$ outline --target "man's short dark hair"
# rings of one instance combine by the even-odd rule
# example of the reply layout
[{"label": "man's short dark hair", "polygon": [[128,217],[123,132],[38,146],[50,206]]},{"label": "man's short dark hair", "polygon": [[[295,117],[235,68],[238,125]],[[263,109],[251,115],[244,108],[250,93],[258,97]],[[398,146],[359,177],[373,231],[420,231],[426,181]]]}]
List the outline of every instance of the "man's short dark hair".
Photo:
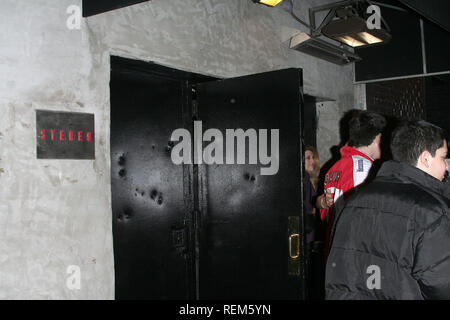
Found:
[{"label": "man's short dark hair", "polygon": [[386,121],[384,117],[378,113],[367,111],[361,111],[356,113],[355,113],[349,123],[349,130],[350,146],[357,148],[357,147],[366,146],[370,145],[378,134],[382,133],[382,132],[386,125]]},{"label": "man's short dark hair", "polygon": [[421,120],[419,121],[409,121],[402,124],[392,133],[391,150],[393,159],[397,161],[407,163],[413,166],[416,166],[420,155],[425,151],[429,151],[434,158],[437,150],[438,149],[444,146],[444,141],[446,137],[445,131],[441,128],[426,121]]}]

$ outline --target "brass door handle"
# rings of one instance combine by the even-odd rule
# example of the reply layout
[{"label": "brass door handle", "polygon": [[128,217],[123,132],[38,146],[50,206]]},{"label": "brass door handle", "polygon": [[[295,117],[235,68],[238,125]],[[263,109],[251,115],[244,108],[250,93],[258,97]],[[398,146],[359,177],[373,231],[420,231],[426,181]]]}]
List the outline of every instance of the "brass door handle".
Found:
[{"label": "brass door handle", "polygon": [[288,237],[288,257],[286,257],[287,261],[288,270],[288,275],[297,277],[301,275],[301,260],[304,257],[300,257],[300,240],[301,236],[300,231],[300,216],[289,216],[288,219],[287,233]]},{"label": "brass door handle", "polygon": [[[300,236],[298,233],[294,233],[289,236],[289,254],[291,259],[295,259],[299,258],[300,254]],[[293,252],[293,247],[294,249],[294,255]],[[294,242],[294,246],[293,244]]]}]

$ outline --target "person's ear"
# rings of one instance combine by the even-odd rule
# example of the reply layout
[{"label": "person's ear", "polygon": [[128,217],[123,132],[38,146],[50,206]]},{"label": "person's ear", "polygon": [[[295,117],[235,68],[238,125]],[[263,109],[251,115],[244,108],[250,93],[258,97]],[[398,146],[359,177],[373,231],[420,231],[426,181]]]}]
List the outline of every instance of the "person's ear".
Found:
[{"label": "person's ear", "polygon": [[381,141],[381,137],[382,135],[380,132],[375,138],[375,140],[376,144],[380,145]]},{"label": "person's ear", "polygon": [[426,151],[423,151],[419,157],[418,161],[423,167],[429,169],[431,164],[430,163],[431,158],[431,154],[430,152],[425,150]]},{"label": "person's ear", "polygon": [[381,138],[381,133],[379,133],[379,134],[375,136],[375,137],[370,145],[373,146],[378,145],[376,146],[380,146]]}]

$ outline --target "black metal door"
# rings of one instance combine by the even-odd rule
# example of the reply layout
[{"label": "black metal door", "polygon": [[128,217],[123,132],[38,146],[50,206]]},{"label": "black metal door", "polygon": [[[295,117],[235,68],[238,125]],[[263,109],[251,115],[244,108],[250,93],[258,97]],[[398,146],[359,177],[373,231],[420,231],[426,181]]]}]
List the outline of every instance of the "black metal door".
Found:
[{"label": "black metal door", "polygon": [[116,295],[116,299],[186,299],[190,297],[191,285],[190,257],[188,251],[189,233],[190,197],[183,188],[184,168],[172,163],[170,153],[172,144],[169,140],[173,128],[183,127],[182,108],[183,88],[179,81],[149,77],[136,72],[124,72],[120,71],[112,72],[111,85],[111,173]]},{"label": "black metal door", "polygon": [[[278,71],[200,84],[196,87],[199,119],[205,132],[209,128],[218,129],[223,135],[223,158],[227,157],[226,130],[240,128],[244,130],[255,129],[258,141],[255,146],[260,153],[260,129],[267,129],[268,137],[272,129],[279,129],[279,168],[275,174],[263,175],[260,168],[269,166],[259,163],[249,165],[250,139],[247,140],[245,164],[237,164],[237,149],[234,155],[234,164],[199,165],[200,222],[201,228],[199,275],[199,299],[295,299],[304,298],[304,261],[302,251],[304,245],[302,228],[301,149],[300,107],[301,103],[302,74],[300,69],[288,69]],[[269,150],[271,143],[267,142]]]},{"label": "black metal door", "polygon": [[[159,68],[156,75],[149,76],[126,68],[113,70],[111,77],[111,177],[116,294],[116,299],[296,299],[304,297],[304,236],[302,223],[300,117],[302,77],[300,69],[290,69],[245,77],[198,84],[191,90],[189,83],[206,80],[190,76],[182,79]],[[177,165],[172,162],[171,152],[176,142],[169,141],[173,130],[186,127],[194,139],[194,121],[201,121],[204,130],[214,128],[226,135],[226,129],[261,129],[267,129],[270,156],[271,129],[279,129],[279,169],[274,175],[261,175],[261,168],[269,165],[249,164],[248,154],[244,164],[191,164]],[[210,144],[204,141],[203,148]]]}]

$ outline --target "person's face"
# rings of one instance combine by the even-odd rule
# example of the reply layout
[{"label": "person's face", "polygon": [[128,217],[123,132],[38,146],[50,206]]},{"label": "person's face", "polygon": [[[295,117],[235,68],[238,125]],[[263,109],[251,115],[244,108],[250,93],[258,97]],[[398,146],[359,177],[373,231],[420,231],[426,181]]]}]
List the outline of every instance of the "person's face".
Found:
[{"label": "person's face", "polygon": [[309,173],[311,173],[314,169],[314,155],[312,151],[308,150],[306,150],[305,155],[305,170]]},{"label": "person's face", "polygon": [[439,148],[436,152],[434,157],[431,156],[430,159],[429,163],[430,165],[429,174],[438,179],[441,181],[444,179],[448,166],[446,159],[448,150],[447,145],[447,143],[444,139],[444,143],[443,147]]}]

